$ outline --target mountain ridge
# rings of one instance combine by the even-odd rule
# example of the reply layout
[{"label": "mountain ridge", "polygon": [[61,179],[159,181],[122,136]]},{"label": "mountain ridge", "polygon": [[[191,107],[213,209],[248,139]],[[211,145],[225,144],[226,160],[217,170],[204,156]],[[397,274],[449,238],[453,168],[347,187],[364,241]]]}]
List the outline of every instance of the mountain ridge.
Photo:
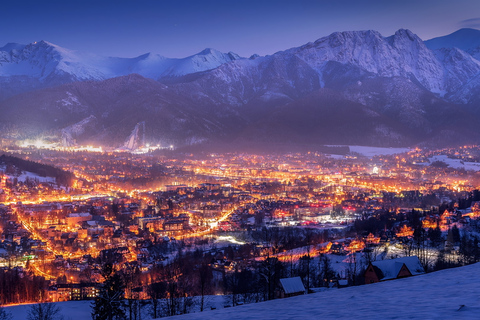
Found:
[{"label": "mountain ridge", "polygon": [[[165,141],[179,145],[213,143],[227,139],[241,143],[311,143],[357,144],[363,142],[379,146],[400,146],[435,143],[476,142],[480,137],[480,130],[474,125],[480,114],[480,62],[467,52],[455,47],[430,49],[427,44],[410,30],[401,29],[388,38],[373,30],[336,32],[299,47],[291,48],[271,55],[243,58],[233,53],[224,53],[208,48],[195,55],[180,59],[173,59],[150,53],[133,58],[102,58],[61,48],[44,41],[24,46],[9,43],[10,54],[0,50],[0,111],[3,116],[0,123],[5,128],[16,127],[20,135],[48,133],[58,135],[74,125],[82,134],[78,140],[119,146],[138,122],[146,122],[151,142]],[[4,76],[9,69],[20,66],[36,74],[29,73]],[[95,129],[83,130],[78,124],[92,115],[96,121],[88,121]]]}]

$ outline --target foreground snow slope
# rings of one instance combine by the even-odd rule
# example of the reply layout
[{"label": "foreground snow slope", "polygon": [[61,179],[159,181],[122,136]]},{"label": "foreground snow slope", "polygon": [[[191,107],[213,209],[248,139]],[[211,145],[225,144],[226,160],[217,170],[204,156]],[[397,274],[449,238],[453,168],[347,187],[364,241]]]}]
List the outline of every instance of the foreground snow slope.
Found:
[{"label": "foreground snow slope", "polygon": [[464,267],[446,270],[424,275],[380,283],[348,288],[289,298],[219,310],[178,316],[173,318],[182,320],[193,319],[291,319],[295,318],[306,319],[469,319],[478,318],[480,313],[480,281],[477,276],[480,271],[480,263]]},{"label": "foreground snow slope", "polygon": [[[181,320],[198,319],[212,320],[225,319],[291,319],[295,318],[308,319],[446,319],[478,319],[480,312],[480,281],[478,277],[480,270],[480,263],[455,269],[450,269],[414,277],[355,287],[340,289],[335,289],[313,294],[229,308],[177,316],[172,318]],[[57,303],[66,320],[78,320],[91,319],[91,301],[73,301]],[[29,305],[20,306],[6,307],[13,315],[13,320],[26,320]],[[215,302],[218,308],[221,300]],[[143,320],[151,320],[144,315]]]}]

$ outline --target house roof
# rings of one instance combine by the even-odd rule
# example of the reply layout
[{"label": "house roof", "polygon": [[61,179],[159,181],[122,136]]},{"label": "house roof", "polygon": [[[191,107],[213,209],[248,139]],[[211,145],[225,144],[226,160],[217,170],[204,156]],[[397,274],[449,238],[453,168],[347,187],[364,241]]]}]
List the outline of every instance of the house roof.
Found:
[{"label": "house roof", "polygon": [[425,273],[424,269],[419,260],[417,256],[411,256],[409,257],[405,257],[387,260],[384,260],[372,262],[372,265],[380,270],[383,276],[378,280],[383,280],[396,279],[404,263],[412,275],[417,275]]},{"label": "house roof", "polygon": [[285,294],[289,294],[301,292],[305,292],[305,288],[300,277],[293,277],[291,278],[286,278],[280,279],[280,282],[285,292]]},{"label": "house roof", "polygon": [[338,279],[338,285],[343,286],[347,286],[348,284],[348,280],[344,279],[340,279],[339,281]]}]

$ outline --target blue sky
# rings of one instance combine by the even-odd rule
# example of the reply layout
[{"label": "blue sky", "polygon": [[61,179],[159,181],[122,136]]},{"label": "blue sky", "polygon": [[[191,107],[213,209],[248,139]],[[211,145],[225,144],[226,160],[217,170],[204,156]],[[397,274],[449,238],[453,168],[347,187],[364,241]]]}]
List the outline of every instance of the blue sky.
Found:
[{"label": "blue sky", "polygon": [[274,0],[225,0],[221,1],[203,0],[138,0],[134,1],[118,0],[62,0],[43,0],[29,1],[17,0],[2,3],[0,23],[0,47],[9,42],[26,43],[43,40],[71,49],[112,56],[132,57],[149,52],[157,53],[169,57],[183,57],[194,54],[208,47],[224,52],[233,51],[245,57],[255,53],[262,55],[269,54],[312,41],[336,31],[362,30],[373,29],[388,37],[400,28],[408,28],[424,39],[449,34],[463,27],[480,28],[480,0],[331,0],[298,0],[294,1]]}]

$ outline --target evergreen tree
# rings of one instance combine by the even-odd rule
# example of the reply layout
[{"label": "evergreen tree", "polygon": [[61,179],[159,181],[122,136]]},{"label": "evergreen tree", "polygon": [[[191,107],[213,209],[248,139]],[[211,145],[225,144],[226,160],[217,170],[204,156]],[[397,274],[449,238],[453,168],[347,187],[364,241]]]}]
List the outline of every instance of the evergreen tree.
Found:
[{"label": "evergreen tree", "polygon": [[445,246],[445,250],[448,252],[449,252],[453,249],[454,245],[454,238],[453,233],[451,229],[448,229]]},{"label": "evergreen tree", "polygon": [[456,244],[460,242],[460,232],[457,226],[455,225],[453,225],[452,230],[451,228],[454,243],[456,243]]},{"label": "evergreen tree", "polygon": [[437,247],[443,242],[442,233],[439,227],[437,226],[435,229],[431,228],[428,231],[428,237],[434,246]]},{"label": "evergreen tree", "polygon": [[113,270],[113,265],[108,263],[103,266],[102,275],[105,280],[99,295],[95,300],[92,306],[92,320],[121,320],[126,319],[126,317],[122,302],[124,294],[124,284],[120,275]]}]

